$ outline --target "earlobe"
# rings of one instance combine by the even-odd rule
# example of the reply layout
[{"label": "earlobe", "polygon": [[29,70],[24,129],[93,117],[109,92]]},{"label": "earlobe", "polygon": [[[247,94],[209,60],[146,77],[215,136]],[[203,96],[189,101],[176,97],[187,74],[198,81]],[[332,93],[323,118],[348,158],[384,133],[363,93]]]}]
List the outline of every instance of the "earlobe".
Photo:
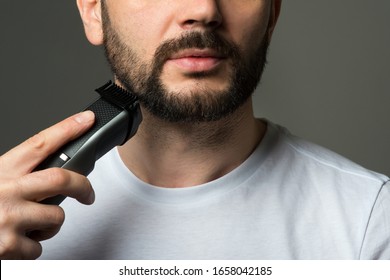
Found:
[{"label": "earlobe", "polygon": [[101,5],[100,0],[77,0],[77,4],[84,27],[85,32],[86,36],[91,44],[96,45],[101,45],[103,42],[103,33],[101,13]]}]

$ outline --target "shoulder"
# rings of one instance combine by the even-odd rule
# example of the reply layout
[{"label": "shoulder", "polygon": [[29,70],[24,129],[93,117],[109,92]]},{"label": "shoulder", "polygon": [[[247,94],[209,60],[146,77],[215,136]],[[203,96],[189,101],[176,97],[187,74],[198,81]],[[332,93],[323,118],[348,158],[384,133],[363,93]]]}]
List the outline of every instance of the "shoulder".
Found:
[{"label": "shoulder", "polygon": [[308,172],[311,170],[318,172],[318,176],[327,175],[350,178],[350,179],[354,178],[358,180],[362,180],[368,182],[372,182],[373,185],[381,186],[390,179],[387,176],[370,170],[352,161],[345,157],[326,148],[296,136],[291,133],[284,127],[268,122],[269,129],[274,131],[277,136],[279,148],[293,160],[296,164],[306,166]]}]

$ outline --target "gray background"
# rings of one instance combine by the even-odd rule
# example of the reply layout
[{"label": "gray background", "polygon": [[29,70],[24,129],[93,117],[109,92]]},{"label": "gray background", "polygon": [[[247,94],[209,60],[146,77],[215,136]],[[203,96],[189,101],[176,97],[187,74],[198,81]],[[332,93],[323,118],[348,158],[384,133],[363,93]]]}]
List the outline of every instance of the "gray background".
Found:
[{"label": "gray background", "polygon": [[[390,71],[390,1],[386,0],[305,0],[284,0],[282,14],[271,46],[268,66],[262,82],[254,97],[256,114],[288,127],[293,133],[331,149],[371,169],[390,175],[390,130],[388,105],[390,97],[389,75]],[[85,37],[74,0],[51,1],[47,0],[21,1],[1,0],[0,19],[1,38],[0,51],[0,107],[0,155],[31,135],[79,110],[94,99],[93,89],[110,79],[111,75],[100,48],[90,46]]]}]

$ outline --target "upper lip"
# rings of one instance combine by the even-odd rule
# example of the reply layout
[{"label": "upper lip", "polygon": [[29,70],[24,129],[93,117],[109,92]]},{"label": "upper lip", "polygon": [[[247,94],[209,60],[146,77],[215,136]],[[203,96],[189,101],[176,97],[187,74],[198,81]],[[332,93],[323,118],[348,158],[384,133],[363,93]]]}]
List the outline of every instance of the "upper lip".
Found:
[{"label": "upper lip", "polygon": [[180,51],[171,56],[170,59],[178,59],[191,57],[208,58],[206,57],[219,58],[224,58],[225,56],[212,49],[187,49]]}]

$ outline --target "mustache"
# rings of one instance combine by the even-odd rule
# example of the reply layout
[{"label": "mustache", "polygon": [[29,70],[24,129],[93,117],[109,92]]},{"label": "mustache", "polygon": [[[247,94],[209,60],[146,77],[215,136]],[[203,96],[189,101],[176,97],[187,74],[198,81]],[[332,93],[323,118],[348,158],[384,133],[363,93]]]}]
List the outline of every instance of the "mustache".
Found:
[{"label": "mustache", "polygon": [[217,53],[225,57],[230,57],[237,61],[240,57],[240,53],[238,47],[233,43],[228,41],[218,34],[214,32],[210,31],[206,32],[192,31],[182,35],[178,38],[168,40],[164,42],[156,49],[154,57],[154,66],[155,70],[161,70],[165,62],[176,53],[182,50],[192,48],[205,49],[207,48],[215,50]]}]

